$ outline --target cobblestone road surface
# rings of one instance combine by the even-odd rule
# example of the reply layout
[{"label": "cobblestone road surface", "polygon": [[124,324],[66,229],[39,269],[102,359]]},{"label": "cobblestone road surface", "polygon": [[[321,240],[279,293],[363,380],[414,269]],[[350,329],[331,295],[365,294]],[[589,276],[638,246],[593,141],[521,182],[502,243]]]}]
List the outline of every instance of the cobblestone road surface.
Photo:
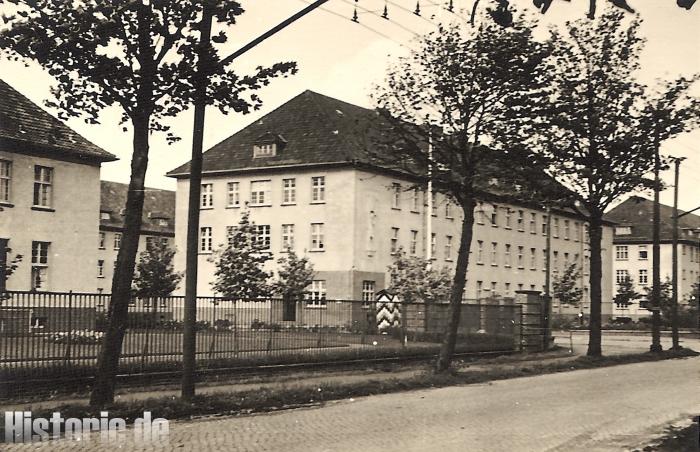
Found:
[{"label": "cobblestone road surface", "polygon": [[95,437],[81,441],[64,440],[22,445],[0,445],[0,449],[11,451],[44,450],[59,451],[148,450],[199,451],[281,451],[285,452],[342,451],[384,452],[399,451],[478,451],[622,451],[644,443],[670,423],[682,420],[700,412],[700,358],[635,364],[508,380],[486,384],[407,392],[336,402],[323,407],[236,418],[216,418],[187,422],[171,422],[168,442],[148,445],[134,444],[132,431],[123,432],[121,444],[103,444]]}]

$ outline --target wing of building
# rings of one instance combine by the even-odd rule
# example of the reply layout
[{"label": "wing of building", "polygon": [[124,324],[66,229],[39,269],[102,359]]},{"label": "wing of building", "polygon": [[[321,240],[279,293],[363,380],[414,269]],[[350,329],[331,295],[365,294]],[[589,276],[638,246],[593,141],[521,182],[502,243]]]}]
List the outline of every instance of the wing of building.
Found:
[{"label": "wing of building", "polygon": [[[96,245],[98,254],[95,273],[97,279],[96,290],[101,293],[110,291],[113,274],[124,228],[124,209],[128,192],[128,184],[106,181],[102,181],[100,185],[100,213],[99,236]],[[175,222],[175,192],[161,189],[146,188],[145,191],[141,234],[138,251],[142,252],[155,241],[171,246],[173,246]]]},{"label": "wing of building", "polygon": [[[238,223],[242,210],[249,210],[261,236],[276,259],[289,248],[310,257],[316,271],[316,279],[310,288],[314,298],[353,299],[373,299],[374,293],[387,285],[387,269],[399,247],[411,255],[424,256],[430,248],[436,266],[453,266],[459,244],[462,210],[441,194],[433,194],[432,210],[428,211],[425,187],[400,172],[373,165],[366,151],[371,144],[363,128],[378,115],[373,111],[310,91],[306,91],[204,152],[200,226],[199,294],[210,294],[215,268],[210,258],[213,251],[226,243],[227,230]],[[478,210],[465,299],[483,299],[497,295],[509,297],[517,290],[542,290],[545,278],[545,213],[536,207],[512,201],[510,197],[486,194]],[[588,309],[587,278],[588,267],[584,220],[572,212],[556,211],[553,217],[553,270],[555,278],[569,263],[577,263],[581,269],[581,285],[586,291],[583,305],[568,309],[576,313]],[[175,240],[178,249],[185,249],[189,164],[184,164],[167,174],[177,179]],[[604,232],[604,315],[610,315],[611,284],[610,279],[612,230],[607,225]],[[179,253],[176,268],[184,270],[184,253]],[[428,237],[428,221],[432,231]]]},{"label": "wing of building", "polygon": [[[643,293],[652,283],[653,205],[653,201],[637,196],[632,196],[605,215],[607,219],[617,223],[614,232],[614,256],[613,267],[616,285],[628,278],[634,283],[637,291]],[[688,303],[692,294],[692,287],[700,281],[700,215],[689,214],[679,218],[678,276],[679,280],[679,303]],[[662,204],[660,210],[661,225],[660,266],[662,282],[672,277],[672,262],[673,208]],[[620,317],[630,317],[634,319],[649,315],[648,311],[640,307],[637,302],[628,306],[614,305],[614,315]]]},{"label": "wing of building", "polygon": [[24,257],[16,270],[6,282],[9,290],[94,291],[100,204],[100,166],[117,158],[84,138],[4,82],[0,80],[0,249],[11,248],[10,257],[20,254]]}]

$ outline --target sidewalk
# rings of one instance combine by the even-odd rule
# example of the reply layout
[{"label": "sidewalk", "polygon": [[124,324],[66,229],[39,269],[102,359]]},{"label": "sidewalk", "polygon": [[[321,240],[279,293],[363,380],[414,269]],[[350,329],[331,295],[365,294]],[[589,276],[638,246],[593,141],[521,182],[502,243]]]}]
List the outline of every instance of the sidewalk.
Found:
[{"label": "sidewalk", "polygon": [[[351,384],[391,378],[398,379],[413,377],[430,368],[428,364],[407,363],[402,369],[389,371],[360,369],[335,370],[331,371],[318,370],[254,377],[244,376],[234,383],[225,384],[209,382],[201,382],[197,387],[197,394],[235,393],[257,389],[307,388],[329,383]],[[566,350],[551,351],[553,352],[522,355],[513,355],[468,362],[455,361],[455,369],[459,372],[473,372],[521,367],[525,364],[561,362],[577,358]],[[123,402],[165,397],[180,397],[179,385],[171,385],[165,388],[154,390],[140,390],[136,388],[128,388],[118,389],[114,400]],[[89,397],[60,397],[54,399],[21,403],[14,403],[0,406],[4,411],[17,411],[25,409],[32,411],[46,410],[68,404],[88,404]]]}]

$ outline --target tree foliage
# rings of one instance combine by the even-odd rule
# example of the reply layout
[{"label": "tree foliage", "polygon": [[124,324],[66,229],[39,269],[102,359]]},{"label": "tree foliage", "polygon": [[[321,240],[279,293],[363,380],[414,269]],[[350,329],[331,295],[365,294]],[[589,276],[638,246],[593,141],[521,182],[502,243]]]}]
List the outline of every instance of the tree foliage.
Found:
[{"label": "tree foliage", "polygon": [[614,296],[614,301],[617,306],[621,308],[626,308],[638,300],[643,295],[636,291],[634,283],[630,277],[626,277],[621,282],[617,284],[617,288],[615,298]]},{"label": "tree foliage", "polygon": [[277,280],[272,285],[272,291],[283,296],[286,299],[301,299],[306,292],[307,287],[312,283],[315,274],[313,266],[307,256],[299,257],[293,250],[289,250],[286,254],[278,259],[278,263],[279,267]]},{"label": "tree foliage", "polygon": [[432,261],[414,256],[408,256],[403,249],[399,248],[395,254],[392,264],[388,269],[390,281],[388,291],[398,296],[402,302],[444,302],[450,297],[452,284],[452,276],[449,268],[444,267],[439,270],[432,268]]},{"label": "tree foliage", "polygon": [[571,263],[563,270],[562,274],[555,278],[552,285],[553,291],[553,296],[562,304],[574,306],[578,306],[583,297],[583,291],[579,284],[581,272],[576,263]]},{"label": "tree foliage", "polygon": [[156,240],[141,253],[136,269],[133,284],[134,294],[139,297],[166,297],[172,294],[177,288],[183,276],[183,272],[174,272],[173,259],[176,251],[167,245]]},{"label": "tree foliage", "polygon": [[258,239],[257,226],[249,220],[249,212],[242,212],[239,224],[227,233],[228,244],[219,246],[213,259],[216,265],[215,276],[215,281],[211,283],[213,290],[224,297],[238,299],[265,297],[269,296],[271,292],[269,281],[272,275],[264,270],[265,263],[273,258],[263,242]]},{"label": "tree foliage", "polygon": [[[381,117],[372,123],[377,152],[373,155],[377,164],[397,168],[424,183],[430,173],[434,189],[445,195],[462,208],[462,227],[449,307],[449,324],[437,366],[439,372],[449,367],[454,348],[473,232],[474,210],[479,194],[492,187],[494,180],[502,192],[508,192],[506,188],[518,172],[503,170],[505,161],[510,169],[530,167],[529,162],[519,160],[520,154],[509,153],[509,146],[500,140],[502,129],[515,117],[529,114],[530,98],[543,89],[543,64],[548,52],[547,45],[532,39],[534,24],[523,18],[512,27],[505,28],[489,21],[475,29],[456,26],[440,26],[438,30],[421,38],[416,49],[390,68],[385,83],[374,96]],[[433,145],[430,152],[428,142]]]}]

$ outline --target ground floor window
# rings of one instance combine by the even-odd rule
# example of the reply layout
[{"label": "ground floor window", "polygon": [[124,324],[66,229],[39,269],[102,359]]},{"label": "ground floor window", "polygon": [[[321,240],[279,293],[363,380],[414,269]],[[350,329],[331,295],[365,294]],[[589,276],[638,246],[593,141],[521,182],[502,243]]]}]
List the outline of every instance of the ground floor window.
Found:
[{"label": "ground floor window", "polygon": [[368,307],[370,303],[374,301],[375,295],[375,281],[365,280],[362,286],[362,299],[364,307]]},{"label": "ground floor window", "polygon": [[326,306],[326,280],[313,280],[310,287],[307,300],[307,305],[312,306]]}]

